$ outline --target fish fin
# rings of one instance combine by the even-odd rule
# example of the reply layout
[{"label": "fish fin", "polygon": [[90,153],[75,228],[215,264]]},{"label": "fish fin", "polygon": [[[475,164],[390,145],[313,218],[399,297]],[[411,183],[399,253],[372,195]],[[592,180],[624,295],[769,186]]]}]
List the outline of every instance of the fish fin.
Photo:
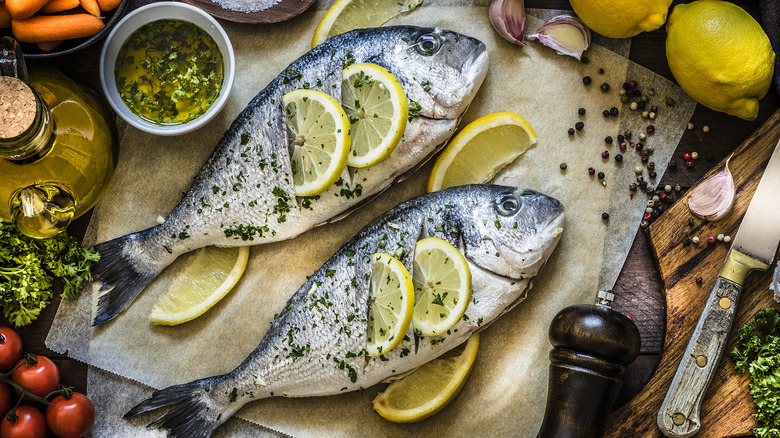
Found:
[{"label": "fish fin", "polygon": [[91,325],[96,326],[110,321],[127,308],[140,293],[159,273],[166,265],[160,266],[154,269],[144,271],[139,269],[125,250],[128,244],[134,241],[143,239],[149,230],[138,232],[95,245],[95,249],[100,255],[99,261],[95,262],[92,267],[93,278],[102,284],[99,291],[104,292],[98,299],[98,305],[97,314]]},{"label": "fish fin", "polygon": [[217,427],[226,421],[233,414],[219,412],[208,399],[207,395],[209,391],[207,382],[210,378],[173,386],[153,392],[152,397],[143,401],[135,406],[122,417],[126,419],[167,406],[173,406],[170,410],[153,421],[146,427],[150,428],[161,428],[169,431],[169,436],[173,438],[209,438]]}]

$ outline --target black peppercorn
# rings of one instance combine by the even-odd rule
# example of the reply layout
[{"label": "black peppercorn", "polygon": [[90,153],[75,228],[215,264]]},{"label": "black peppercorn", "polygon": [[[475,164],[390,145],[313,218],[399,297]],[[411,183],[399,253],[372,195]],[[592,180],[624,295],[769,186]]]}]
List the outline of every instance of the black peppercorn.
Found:
[{"label": "black peppercorn", "polygon": [[604,82],[600,87],[600,89],[604,92],[605,92],[609,91],[610,87],[608,83]]},{"label": "black peppercorn", "polygon": [[623,156],[620,154],[616,154],[614,158],[616,162],[622,162],[623,160]]},{"label": "black peppercorn", "polygon": [[569,128],[568,131],[568,135],[570,135],[570,136],[575,134],[575,132],[574,128]]},{"label": "black peppercorn", "polygon": [[642,95],[641,90],[637,89],[634,89],[632,92],[632,96],[635,97],[640,97]]},{"label": "black peppercorn", "polygon": [[691,244],[691,239],[687,237],[685,237],[682,242],[683,244],[683,245],[687,246]]},{"label": "black peppercorn", "polygon": [[608,144],[612,144],[613,142],[613,138],[611,136],[607,136],[606,138],[605,136],[605,143]]},{"label": "black peppercorn", "polygon": [[649,173],[649,177],[653,179],[657,177],[657,172],[653,171],[650,171]]},{"label": "black peppercorn", "polygon": [[598,71],[599,74],[603,74],[604,73],[604,69],[603,68],[599,68]]},{"label": "black peppercorn", "polygon": [[688,220],[688,224],[689,226],[693,226],[694,224],[694,220],[693,218],[689,218]]},{"label": "black peppercorn", "polygon": [[[640,182],[640,188],[644,190],[646,190],[648,188],[648,184],[647,181],[643,181],[645,180],[641,181]],[[652,193],[652,190],[651,191]]]},{"label": "black peppercorn", "polygon": [[637,108],[640,110],[644,110],[646,107],[646,102],[642,101],[638,101],[640,102],[637,102]]},{"label": "black peppercorn", "polygon": [[581,115],[585,115],[586,113],[586,112],[585,108],[582,108],[582,107],[578,109],[578,114]]},{"label": "black peppercorn", "polygon": [[604,110],[602,113],[602,115],[606,118],[608,118],[610,116],[610,112],[608,110]]},{"label": "black peppercorn", "polygon": [[610,107],[610,115],[613,116],[618,116],[619,113],[617,108],[616,107],[612,107],[611,109]]},{"label": "black peppercorn", "polygon": [[604,221],[609,220],[609,216],[610,217],[608,213],[607,212],[603,212],[601,216]]},{"label": "black peppercorn", "polygon": [[577,131],[581,131],[584,127],[584,123],[580,121],[575,123],[575,128]]},{"label": "black peppercorn", "polygon": [[588,76],[586,76],[582,78],[582,80],[584,85],[589,85],[591,82],[591,78]]},{"label": "black peppercorn", "polygon": [[622,85],[622,87],[624,90],[628,90],[630,88],[628,83],[626,82],[625,81]]},{"label": "black peppercorn", "polygon": [[605,178],[605,174],[602,172],[598,172],[597,176],[599,180],[600,179],[604,179]]},{"label": "black peppercorn", "polygon": [[625,139],[624,135],[620,134],[618,134],[617,137],[617,141],[619,142],[623,142]]}]

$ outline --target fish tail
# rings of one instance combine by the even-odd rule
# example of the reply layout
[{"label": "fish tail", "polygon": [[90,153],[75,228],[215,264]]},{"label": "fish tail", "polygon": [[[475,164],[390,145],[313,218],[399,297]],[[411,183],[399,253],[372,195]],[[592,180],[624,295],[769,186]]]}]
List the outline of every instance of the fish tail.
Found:
[{"label": "fish tail", "polygon": [[170,438],[207,438],[211,436],[214,430],[227,420],[232,415],[234,411],[226,412],[218,408],[219,404],[210,399],[210,386],[208,382],[216,378],[212,377],[170,387],[154,392],[151,398],[145,400],[134,407],[123,416],[126,419],[167,406],[173,406],[170,410],[149,424],[147,428],[159,428],[168,430]]},{"label": "fish tail", "polygon": [[128,250],[128,245],[136,241],[144,240],[154,228],[134,233],[95,245],[95,250],[101,255],[99,260],[92,265],[92,272],[94,280],[102,283],[99,290],[104,293],[99,297],[97,313],[92,325],[96,326],[110,321],[127,308],[146,286],[160,273],[167,263],[138,263]]}]

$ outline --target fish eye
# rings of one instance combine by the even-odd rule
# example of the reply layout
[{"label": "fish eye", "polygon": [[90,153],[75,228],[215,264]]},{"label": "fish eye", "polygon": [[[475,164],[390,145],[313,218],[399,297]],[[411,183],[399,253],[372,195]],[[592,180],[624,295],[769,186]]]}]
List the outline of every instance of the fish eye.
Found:
[{"label": "fish eye", "polygon": [[516,197],[509,195],[505,195],[497,198],[496,202],[495,207],[498,213],[504,216],[509,216],[513,215],[519,211],[520,207],[520,201]]},{"label": "fish eye", "polygon": [[439,50],[441,46],[441,42],[440,38],[436,35],[430,33],[419,36],[416,42],[416,47],[419,52],[424,55],[431,55],[435,54]]}]

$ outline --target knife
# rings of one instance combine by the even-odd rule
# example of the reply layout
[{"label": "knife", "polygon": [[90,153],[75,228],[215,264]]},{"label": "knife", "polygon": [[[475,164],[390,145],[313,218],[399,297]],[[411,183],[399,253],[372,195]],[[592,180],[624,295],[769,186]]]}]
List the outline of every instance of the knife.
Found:
[{"label": "knife", "polygon": [[754,270],[767,270],[772,263],[780,240],[780,203],[778,197],[780,186],[780,142],[778,142],[745,214],[729,252],[675,374],[658,413],[657,423],[662,433],[669,437],[689,437],[700,431],[700,412],[702,400],[720,359],[735,315],[737,303],[747,275]]}]

